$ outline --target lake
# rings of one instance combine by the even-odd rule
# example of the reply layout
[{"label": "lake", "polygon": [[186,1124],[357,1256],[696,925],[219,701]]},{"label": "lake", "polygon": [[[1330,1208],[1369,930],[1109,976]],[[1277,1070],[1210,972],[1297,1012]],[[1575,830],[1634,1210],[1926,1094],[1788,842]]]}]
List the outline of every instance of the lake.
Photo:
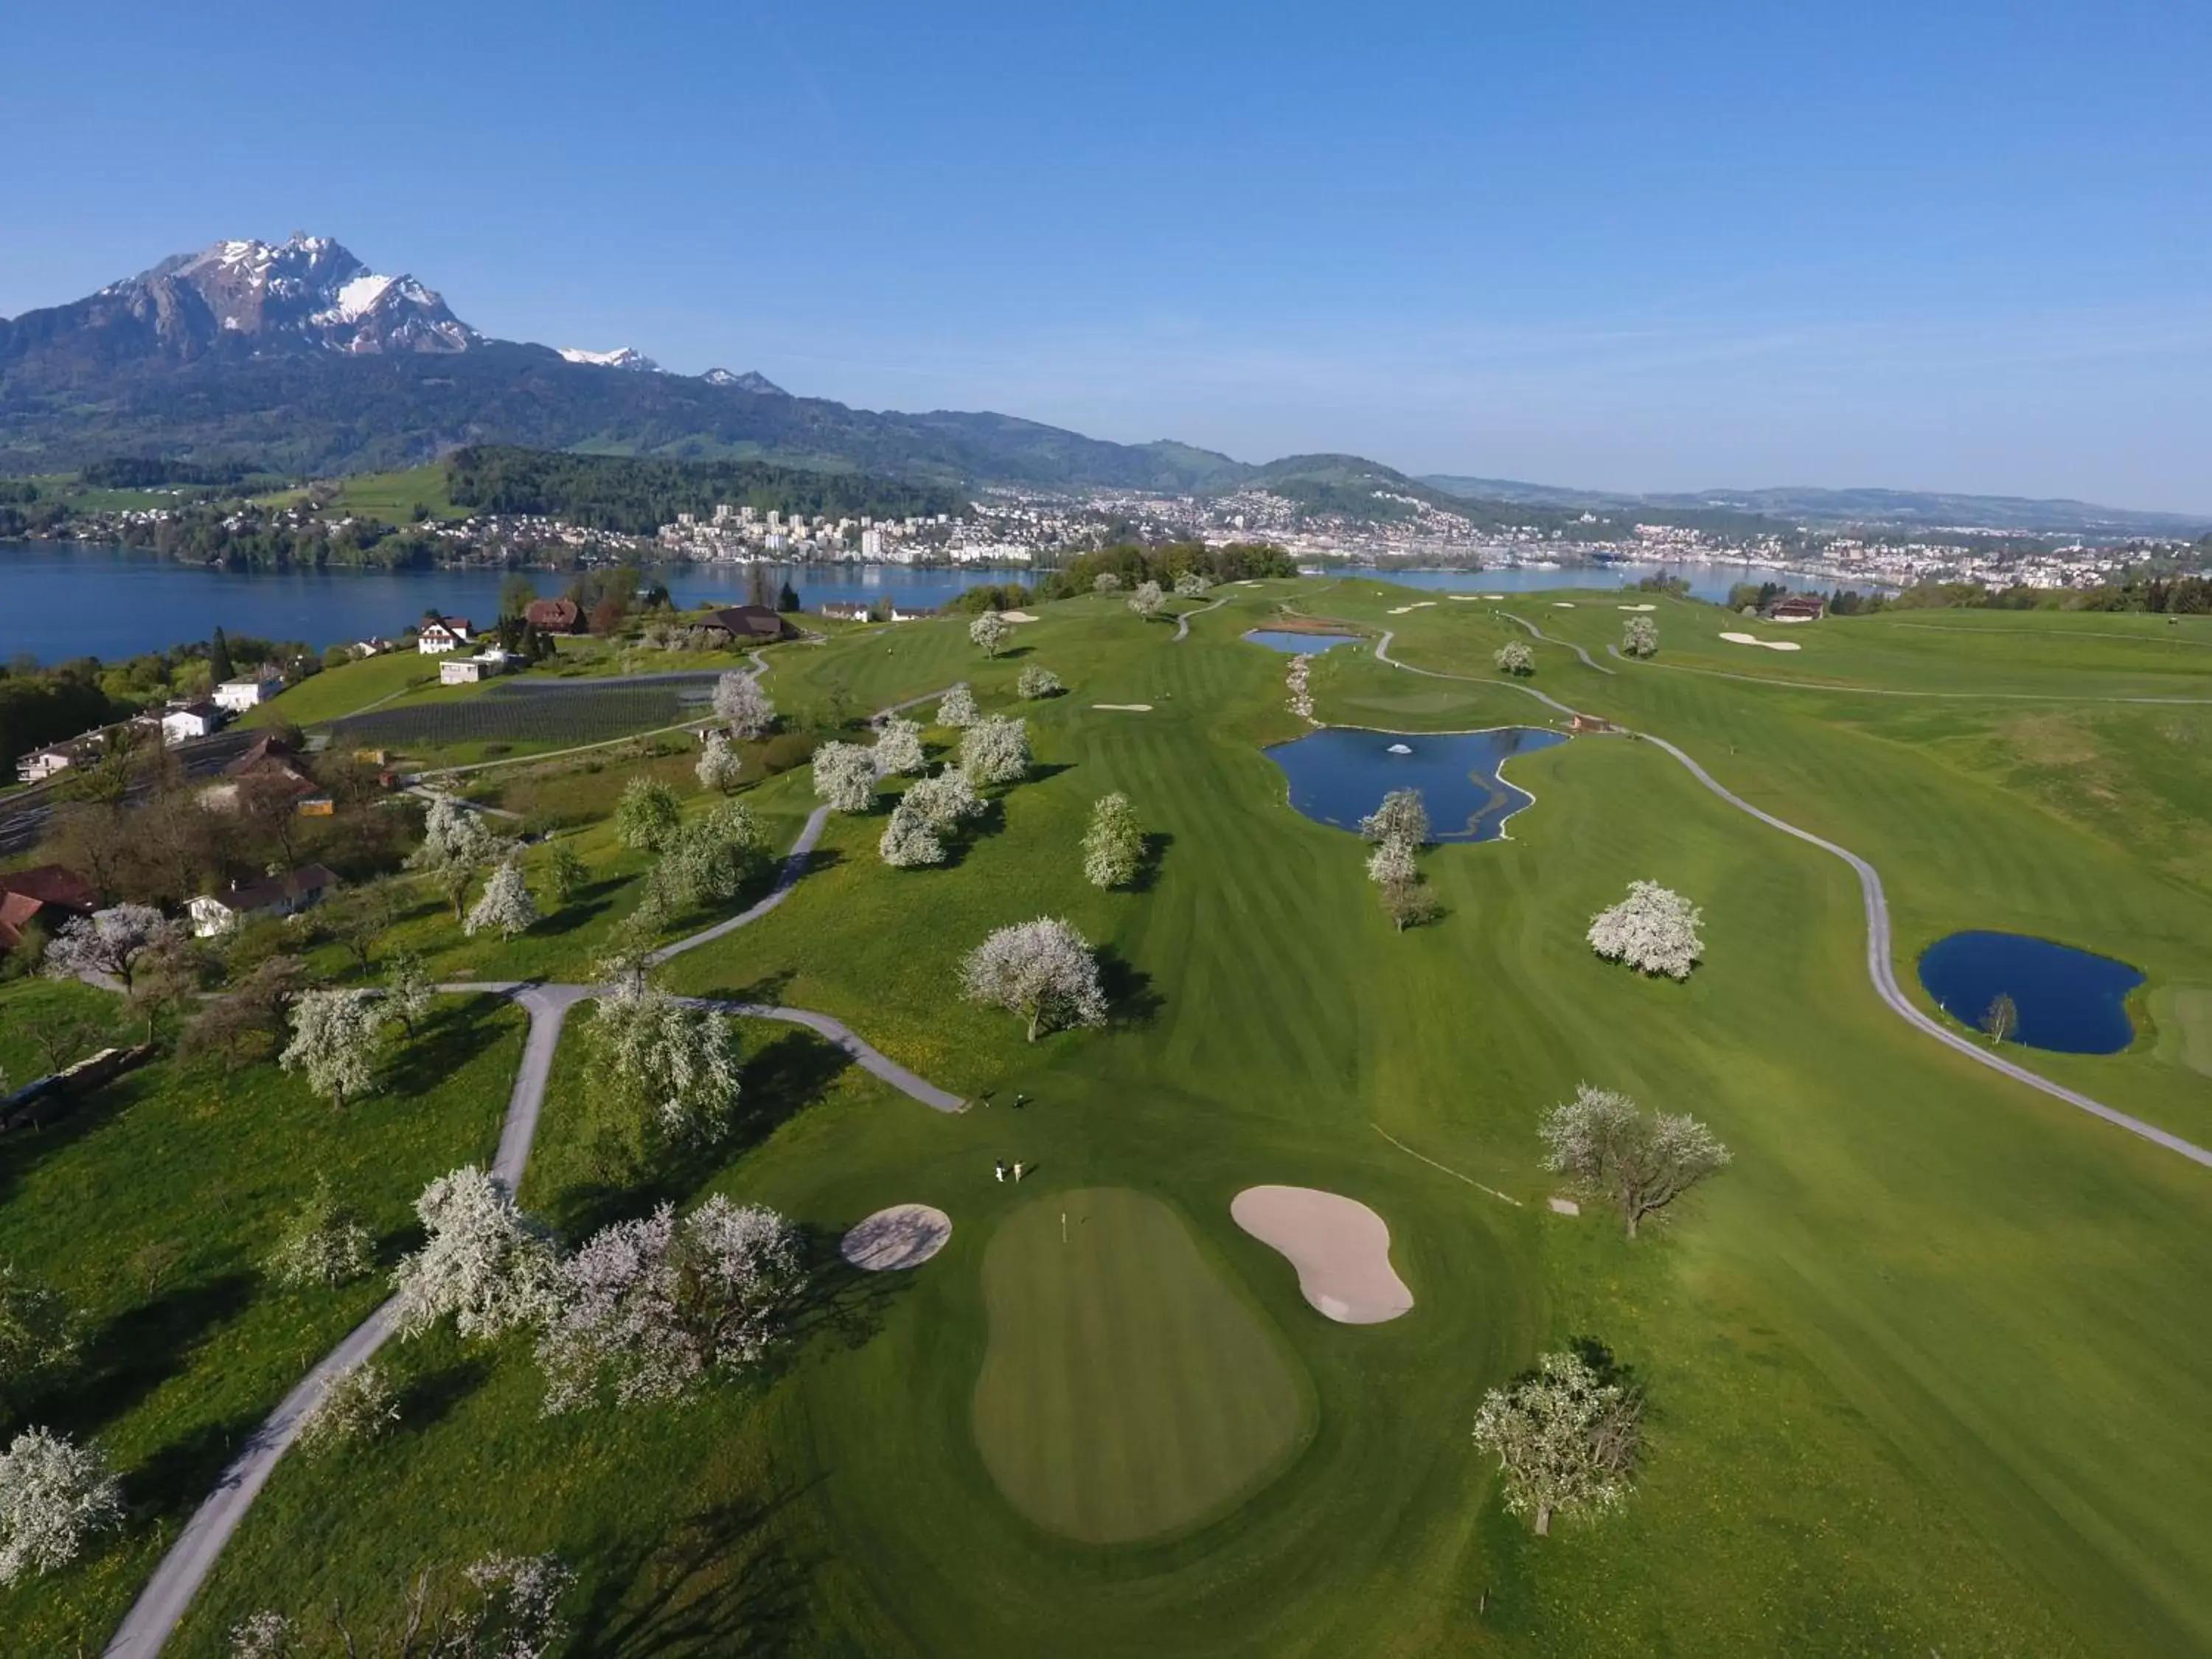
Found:
[{"label": "lake", "polygon": [[[303,641],[318,647],[374,634],[395,635],[432,607],[485,623],[497,617],[502,571],[474,569],[232,571],[173,562],[148,553],[46,542],[0,542],[0,662],[26,653],[47,664],[90,655],[109,661],[208,637],[219,624],[229,634]],[[830,600],[871,601],[884,594],[919,607],[940,606],[969,586],[1030,580],[1025,571],[982,568],[929,569],[893,565],[811,564],[769,566],[772,582],[790,579],[808,610]],[[682,605],[744,603],[750,577],[743,565],[695,564],[653,571]],[[525,572],[544,596],[559,594],[570,577],[559,570]]]},{"label": "lake", "polygon": [[1442,842],[1488,841],[1502,836],[1506,819],[1534,801],[1532,796],[1504,780],[1501,769],[1513,757],[1564,744],[1565,734],[1538,728],[1512,727],[1462,733],[1400,733],[1333,726],[1266,750],[1287,776],[1291,807],[1317,822],[1352,831],[1394,789],[1413,788],[1421,792],[1436,840]]},{"label": "lake", "polygon": [[1974,931],[1954,933],[1930,945],[1919,960],[1920,980],[1932,998],[1960,1023],[1979,1030],[1991,1005],[2000,994],[2011,997],[2017,1009],[2017,1027],[2007,1040],[2057,1052],[2100,1054],[2118,1052],[2130,1046],[2135,1032],[2125,1007],[2125,996],[2146,979],[2142,972],[2125,963],[2041,939],[2000,932]]}]

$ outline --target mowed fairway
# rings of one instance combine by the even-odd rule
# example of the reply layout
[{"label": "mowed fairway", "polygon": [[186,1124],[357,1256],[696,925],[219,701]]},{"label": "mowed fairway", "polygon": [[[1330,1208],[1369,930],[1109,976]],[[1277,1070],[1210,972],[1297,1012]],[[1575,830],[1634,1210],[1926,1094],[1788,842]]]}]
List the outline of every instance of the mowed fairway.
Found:
[{"label": "mowed fairway", "polygon": [[1176,1213],[1160,1200],[1128,1188],[1083,1189],[1034,1200],[1011,1214],[990,1244],[982,1269],[990,1343],[975,1396],[975,1432],[988,1469],[1011,1502],[1037,1525],[1087,1543],[1120,1543],[1150,1538],[1198,1522],[1281,1464],[1312,1420],[1310,1395],[1278,1337],[1203,1256]]}]

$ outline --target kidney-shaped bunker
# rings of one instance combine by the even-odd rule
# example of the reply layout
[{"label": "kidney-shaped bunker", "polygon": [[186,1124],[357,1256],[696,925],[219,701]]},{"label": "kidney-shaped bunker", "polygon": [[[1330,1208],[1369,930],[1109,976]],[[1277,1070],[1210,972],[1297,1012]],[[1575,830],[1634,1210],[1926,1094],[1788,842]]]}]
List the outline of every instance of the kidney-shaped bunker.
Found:
[{"label": "kidney-shaped bunker", "polygon": [[1352,1324],[1378,1324],[1398,1317],[1413,1307],[1413,1296],[1390,1264],[1389,1226],[1372,1208],[1343,1195],[1313,1188],[1267,1184],[1243,1190],[1232,1200],[1231,1215],[1240,1227],[1287,1257],[1297,1273],[1301,1292],[1312,1307],[1335,1322]]}]

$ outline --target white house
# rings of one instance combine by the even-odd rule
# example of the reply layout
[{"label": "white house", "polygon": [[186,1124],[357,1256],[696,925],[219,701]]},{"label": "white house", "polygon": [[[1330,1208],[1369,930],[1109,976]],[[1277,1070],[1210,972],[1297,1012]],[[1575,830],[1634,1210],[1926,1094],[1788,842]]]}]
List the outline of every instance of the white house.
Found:
[{"label": "white house", "polygon": [[210,735],[223,724],[223,711],[212,702],[204,702],[172,707],[161,719],[164,744],[173,746],[189,740]]},{"label": "white house", "polygon": [[283,689],[282,677],[275,669],[264,667],[255,674],[228,680],[217,686],[213,694],[216,703],[223,709],[234,713],[243,713],[276,696]]},{"label": "white house", "polygon": [[74,749],[70,744],[58,744],[37,750],[21,758],[17,764],[18,781],[26,783],[40,781],[74,764],[76,757]]},{"label": "white house", "polygon": [[242,921],[263,916],[285,916],[297,914],[319,902],[337,882],[333,873],[321,865],[312,865],[257,882],[234,886],[224,893],[194,896],[187,905],[195,937],[206,938],[225,933]]},{"label": "white house", "polygon": [[890,606],[890,618],[894,623],[901,623],[927,618],[938,613],[927,608],[902,605],[894,599]]},{"label": "white house", "polygon": [[441,684],[472,684],[506,672],[513,659],[512,654],[495,645],[467,658],[451,658],[439,665]]},{"label": "white house", "polygon": [[470,643],[474,632],[471,623],[465,618],[447,617],[424,622],[418,634],[418,651],[423,654],[441,654],[452,652]]}]

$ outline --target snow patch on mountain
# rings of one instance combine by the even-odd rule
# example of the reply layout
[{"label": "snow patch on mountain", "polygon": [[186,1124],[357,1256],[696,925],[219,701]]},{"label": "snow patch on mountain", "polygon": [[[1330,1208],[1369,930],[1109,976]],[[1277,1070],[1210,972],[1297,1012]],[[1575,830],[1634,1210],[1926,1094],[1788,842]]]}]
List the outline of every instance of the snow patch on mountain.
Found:
[{"label": "snow patch on mountain", "polygon": [[659,372],[659,367],[654,361],[629,347],[625,346],[605,351],[599,351],[571,347],[558,348],[559,355],[569,362],[641,372]]},{"label": "snow patch on mountain", "polygon": [[700,378],[709,385],[740,390],[761,395],[789,396],[783,388],[757,371],[748,371],[739,374],[719,367],[706,371]]}]

